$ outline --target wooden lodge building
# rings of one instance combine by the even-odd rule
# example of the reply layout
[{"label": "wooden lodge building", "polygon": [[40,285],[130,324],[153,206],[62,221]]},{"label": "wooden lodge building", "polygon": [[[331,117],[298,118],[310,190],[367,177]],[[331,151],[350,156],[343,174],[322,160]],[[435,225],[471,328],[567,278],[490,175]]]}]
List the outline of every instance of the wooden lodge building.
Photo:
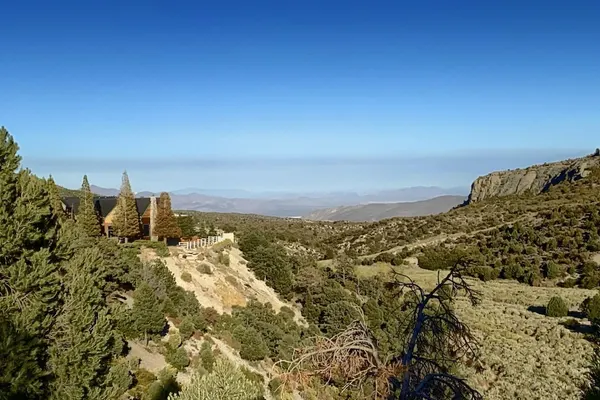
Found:
[{"label": "wooden lodge building", "polygon": [[[142,236],[146,239],[151,239],[156,215],[157,206],[159,199],[156,197],[144,197],[142,198],[136,198],[136,205],[141,224],[142,232]],[[118,198],[115,196],[99,197],[94,198],[94,202],[97,213],[99,215],[102,229],[102,234],[108,237],[113,236],[112,226],[112,222],[115,212]],[[64,209],[67,214],[73,218],[77,214],[80,201],[79,197],[64,197],[62,200]]]}]

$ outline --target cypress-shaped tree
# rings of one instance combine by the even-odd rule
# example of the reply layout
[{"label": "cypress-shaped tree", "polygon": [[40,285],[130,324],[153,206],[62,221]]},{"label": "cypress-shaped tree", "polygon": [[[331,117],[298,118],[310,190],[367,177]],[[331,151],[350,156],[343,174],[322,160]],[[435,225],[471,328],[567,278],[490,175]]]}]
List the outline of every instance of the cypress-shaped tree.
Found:
[{"label": "cypress-shaped tree", "polygon": [[77,226],[83,234],[92,237],[101,235],[101,227],[99,217],[95,205],[94,196],[91,191],[87,176],[88,175],[84,175],[79,197],[80,201],[78,211],[76,217]]},{"label": "cypress-shaped tree", "polygon": [[157,212],[155,226],[153,229],[153,235],[162,238],[166,241],[167,238],[177,238],[181,237],[181,231],[171,207],[171,200],[170,195],[166,192],[162,192],[159,199]]},{"label": "cypress-shaped tree", "polygon": [[127,172],[125,171],[122,178],[122,183],[118,199],[112,224],[115,234],[119,237],[127,239],[125,240],[138,238],[141,234],[141,230],[140,217],[137,208],[135,196],[131,188]]},{"label": "cypress-shaped tree", "polygon": [[143,282],[134,292],[134,302],[132,312],[135,328],[138,333],[145,338],[147,344],[148,340],[147,335],[152,334],[161,333],[163,330],[166,322],[158,298],[150,286]]},{"label": "cypress-shaped tree", "polygon": [[49,351],[50,355],[49,366],[54,378],[51,387],[51,399],[72,400],[113,398],[110,394],[113,389],[107,379],[111,361],[122,347],[123,342],[116,329],[102,291],[102,275],[94,263],[98,256],[96,247],[82,249],[69,261],[66,269],[64,302],[52,331],[53,341]]},{"label": "cypress-shaped tree", "polygon": [[20,165],[18,146],[6,129],[2,127],[0,131],[0,314],[7,329],[3,334],[2,340],[6,343],[18,343],[19,358],[16,365],[3,365],[3,371],[9,371],[14,378],[8,382],[4,380],[5,376],[0,376],[0,393],[14,393],[13,398],[43,397],[47,353],[48,335],[59,307],[60,280],[59,259],[56,253],[56,246],[59,228],[56,217],[51,208],[47,182],[34,176],[28,170],[16,172]]}]

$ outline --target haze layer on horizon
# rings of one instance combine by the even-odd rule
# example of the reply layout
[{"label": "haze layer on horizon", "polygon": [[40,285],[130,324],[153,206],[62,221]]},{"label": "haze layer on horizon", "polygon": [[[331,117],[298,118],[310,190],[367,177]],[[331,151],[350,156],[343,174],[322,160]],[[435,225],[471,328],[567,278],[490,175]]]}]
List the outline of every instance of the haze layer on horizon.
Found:
[{"label": "haze layer on horizon", "polygon": [[14,1],[3,6],[3,22],[0,26],[0,88],[0,121],[18,140],[25,165],[40,175],[52,174],[60,185],[78,188],[85,173],[96,186],[118,187],[122,170],[128,169],[135,190],[174,190],[187,187],[230,188],[251,190],[316,191],[389,189],[414,186],[468,186],[475,177],[488,172],[588,154],[599,146],[600,62],[600,3],[596,1],[549,2],[545,1],[460,2],[336,1],[245,1],[153,3],[138,1],[74,2]]},{"label": "haze layer on horizon", "polygon": [[42,175],[52,174],[58,183],[69,188],[78,188],[83,170],[94,185],[118,189],[123,168],[127,170],[135,190],[170,191],[187,188],[224,189],[235,189],[253,192],[272,191],[299,193],[345,191],[369,191],[386,190],[420,186],[435,186],[445,188],[465,187],[465,194],[475,177],[494,171],[526,167],[530,165],[582,156],[592,152],[572,150],[532,150],[486,151],[425,156],[344,158],[340,157],[320,158],[239,158],[197,159],[193,158],[121,159],[108,158],[86,159],[73,157],[57,158],[24,158],[24,164]]}]

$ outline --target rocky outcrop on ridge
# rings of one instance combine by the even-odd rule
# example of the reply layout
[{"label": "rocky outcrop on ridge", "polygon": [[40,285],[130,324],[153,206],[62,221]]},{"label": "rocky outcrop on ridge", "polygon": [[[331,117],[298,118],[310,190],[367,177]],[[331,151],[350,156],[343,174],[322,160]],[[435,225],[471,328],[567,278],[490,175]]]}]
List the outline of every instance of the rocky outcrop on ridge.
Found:
[{"label": "rocky outcrop on ridge", "polygon": [[586,177],[592,168],[600,165],[600,149],[592,155],[580,158],[532,166],[522,169],[494,172],[478,178],[473,182],[468,200],[468,203],[478,202],[491,197],[503,196],[527,193],[538,194],[547,190],[552,186],[564,181],[574,181]]}]

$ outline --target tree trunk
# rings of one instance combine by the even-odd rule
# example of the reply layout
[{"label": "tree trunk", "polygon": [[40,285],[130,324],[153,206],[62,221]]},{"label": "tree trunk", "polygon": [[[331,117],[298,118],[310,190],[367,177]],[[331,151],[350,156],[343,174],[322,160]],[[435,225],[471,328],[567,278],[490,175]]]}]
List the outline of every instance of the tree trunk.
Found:
[{"label": "tree trunk", "polygon": [[423,312],[427,303],[428,299],[427,301],[419,305],[417,313],[416,323],[412,333],[412,335],[407,348],[407,351],[403,358],[402,363],[406,370],[403,377],[402,384],[400,400],[408,399],[410,379],[410,370],[417,339],[420,334],[424,320],[424,316]]}]

